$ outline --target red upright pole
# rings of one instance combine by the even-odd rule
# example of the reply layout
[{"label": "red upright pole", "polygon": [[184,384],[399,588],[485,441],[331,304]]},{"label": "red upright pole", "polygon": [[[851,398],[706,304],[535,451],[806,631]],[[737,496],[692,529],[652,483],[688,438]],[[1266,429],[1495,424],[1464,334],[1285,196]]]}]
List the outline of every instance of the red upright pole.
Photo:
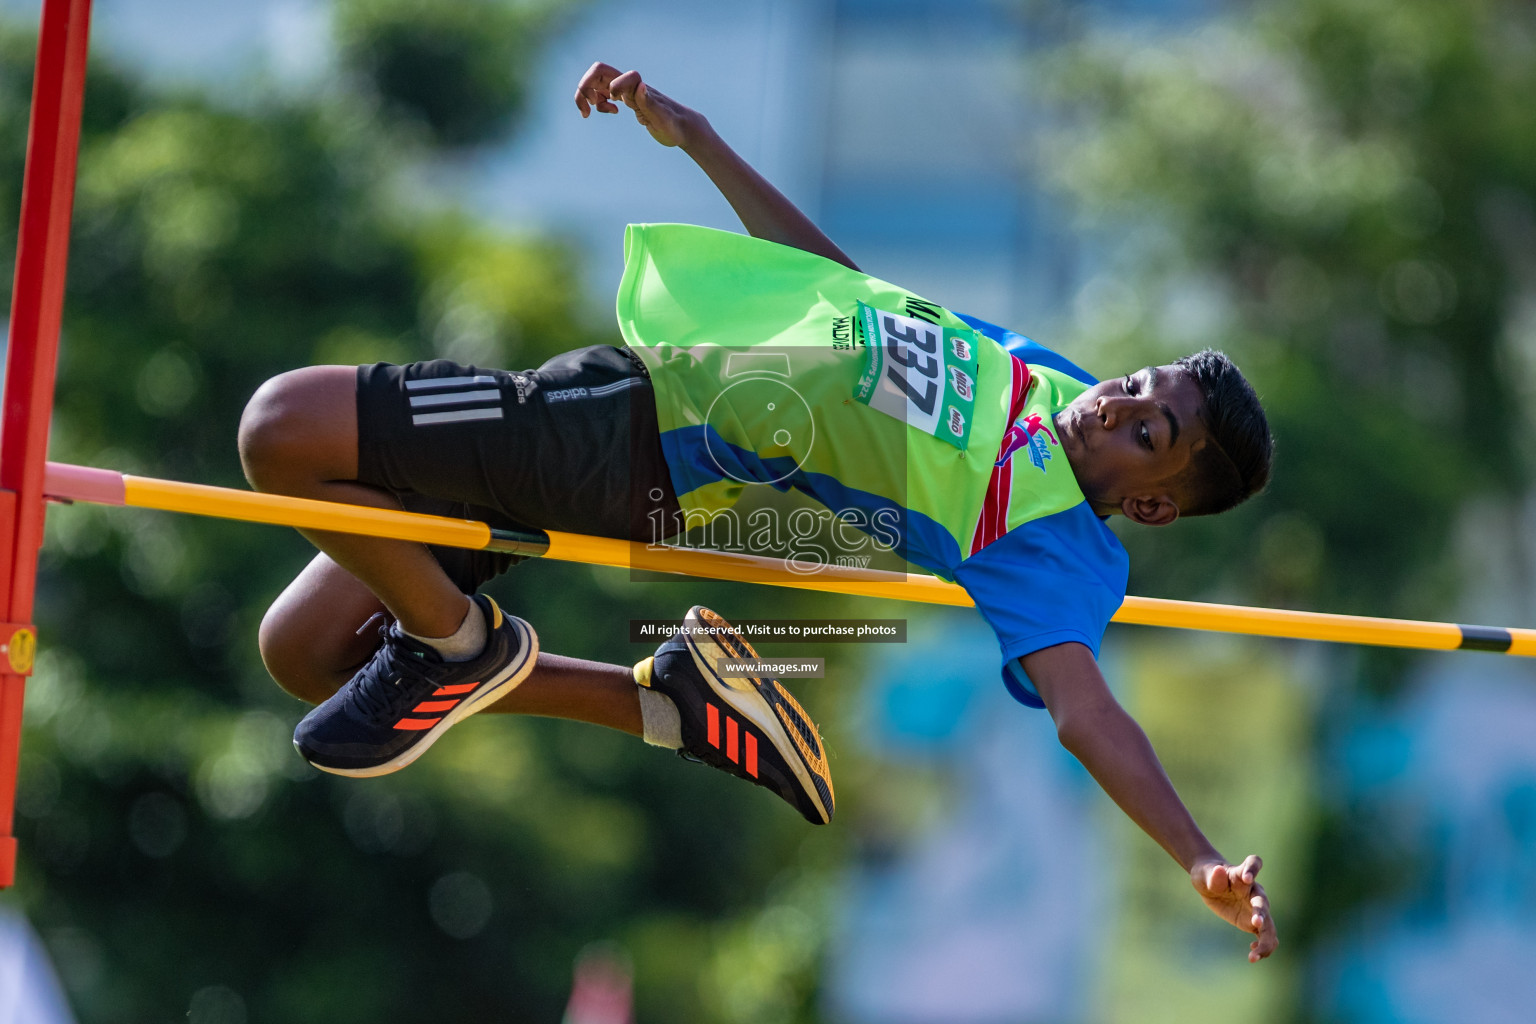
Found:
[{"label": "red upright pole", "polygon": [[25,677],[30,673],[35,641],[31,626],[37,561],[44,523],[43,478],[55,380],[87,54],[90,0],[43,0],[19,228],[0,433],[0,646],[0,800],[0,887],[13,883],[17,844],[12,833],[16,776]]}]

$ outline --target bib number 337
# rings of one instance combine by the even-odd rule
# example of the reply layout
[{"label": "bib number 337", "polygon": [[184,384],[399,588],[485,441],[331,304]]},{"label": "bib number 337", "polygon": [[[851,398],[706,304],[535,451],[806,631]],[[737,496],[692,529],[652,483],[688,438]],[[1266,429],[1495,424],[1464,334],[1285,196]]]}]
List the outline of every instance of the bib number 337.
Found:
[{"label": "bib number 337", "polygon": [[967,446],[974,413],[977,367],[977,339],[974,331],[944,327],[904,315],[878,310],[860,301],[859,316],[866,347],[866,367],[854,390],[855,399],[964,451]]}]

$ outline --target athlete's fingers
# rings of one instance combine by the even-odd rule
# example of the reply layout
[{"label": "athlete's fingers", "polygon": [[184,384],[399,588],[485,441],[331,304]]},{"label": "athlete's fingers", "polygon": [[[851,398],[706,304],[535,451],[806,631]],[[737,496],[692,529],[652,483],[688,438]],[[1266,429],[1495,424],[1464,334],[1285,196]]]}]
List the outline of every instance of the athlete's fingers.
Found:
[{"label": "athlete's fingers", "polygon": [[1278,947],[1278,938],[1274,921],[1270,911],[1266,893],[1261,885],[1255,883],[1253,887],[1254,894],[1249,902],[1254,910],[1252,918],[1253,930],[1257,937],[1251,946],[1250,961],[1255,962],[1268,956]]},{"label": "athlete's fingers", "polygon": [[610,81],[619,74],[616,68],[601,61],[595,61],[581,77],[580,82],[583,86],[594,83],[605,86]]},{"label": "athlete's fingers", "polygon": [[1262,859],[1257,855],[1249,855],[1242,863],[1239,868],[1238,873],[1245,883],[1252,884],[1262,867]]},{"label": "athlete's fingers", "polygon": [[637,108],[637,102],[643,102],[643,94],[641,90],[643,84],[639,71],[631,70],[619,75],[613,79],[609,85],[609,91],[612,98],[623,102],[633,109]]},{"label": "athlete's fingers", "polygon": [[588,116],[593,106],[601,112],[616,113],[618,108],[610,102],[611,81],[618,74],[617,69],[600,61],[594,63],[583,75],[579,81],[575,94],[575,103],[584,118]]},{"label": "athlete's fingers", "polygon": [[605,113],[616,114],[619,108],[607,100],[597,100],[591,105],[588,100],[582,93],[577,93],[575,97],[576,104],[583,117],[588,117],[592,109]]},{"label": "athlete's fingers", "polygon": [[584,95],[579,93],[575,97],[577,106],[584,118],[588,116],[592,108],[604,113],[613,114],[618,113],[618,107],[606,99],[597,100],[591,106]]},{"label": "athlete's fingers", "polygon": [[1249,958],[1250,962],[1257,962],[1271,955],[1278,946],[1279,942],[1273,919],[1266,916],[1264,923],[1259,931],[1258,936],[1251,944]]},{"label": "athlete's fingers", "polygon": [[1205,888],[1213,894],[1219,894],[1225,892],[1229,887],[1228,866],[1220,864],[1213,864],[1206,871],[1204,880]]},{"label": "athlete's fingers", "polygon": [[648,84],[641,82],[635,89],[633,106],[636,112],[637,120],[649,127],[657,123],[661,114],[651,101],[652,91]]}]

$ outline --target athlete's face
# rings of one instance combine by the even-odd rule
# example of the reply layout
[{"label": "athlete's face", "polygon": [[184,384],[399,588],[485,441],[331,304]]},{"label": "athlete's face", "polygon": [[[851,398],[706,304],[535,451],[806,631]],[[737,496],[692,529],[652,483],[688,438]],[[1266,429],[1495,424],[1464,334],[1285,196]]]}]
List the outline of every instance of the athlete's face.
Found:
[{"label": "athlete's face", "polygon": [[1084,495],[1098,514],[1123,513],[1137,522],[1162,526],[1176,519],[1184,497],[1177,482],[1208,438],[1200,416],[1204,400],[1193,378],[1179,367],[1165,366],[1145,368],[1122,378],[1107,380],[1089,389],[1054,417],[1062,445]]}]

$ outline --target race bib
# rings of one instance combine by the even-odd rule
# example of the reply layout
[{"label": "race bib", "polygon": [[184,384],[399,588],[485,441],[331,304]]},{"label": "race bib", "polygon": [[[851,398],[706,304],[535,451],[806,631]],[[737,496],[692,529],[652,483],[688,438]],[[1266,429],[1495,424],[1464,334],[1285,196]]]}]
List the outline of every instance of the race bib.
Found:
[{"label": "race bib", "polygon": [[867,365],[854,390],[857,400],[962,450],[966,450],[974,413],[978,359],[976,333],[972,330],[947,328],[915,318],[875,309],[860,301],[858,314],[865,341]]}]

